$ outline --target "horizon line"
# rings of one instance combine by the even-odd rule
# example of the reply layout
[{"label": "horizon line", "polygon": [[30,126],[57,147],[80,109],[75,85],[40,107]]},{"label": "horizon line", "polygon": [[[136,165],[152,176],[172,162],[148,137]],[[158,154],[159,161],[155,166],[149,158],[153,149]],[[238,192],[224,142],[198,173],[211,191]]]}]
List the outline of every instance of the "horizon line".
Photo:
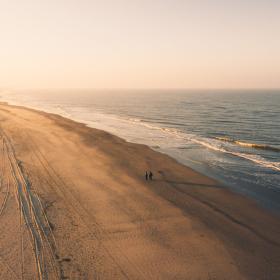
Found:
[{"label": "horizon line", "polygon": [[244,90],[248,91],[255,90],[267,90],[276,91],[280,90],[280,87],[246,87],[242,88],[212,87],[207,88],[205,87],[201,88],[197,87],[166,87],[162,88],[158,87],[143,87],[139,88],[135,87],[135,88],[122,87],[118,88],[102,87],[94,88],[96,87],[69,87],[71,88],[65,87],[33,87],[35,88],[29,87],[19,88],[5,87],[1,88],[0,86],[0,91],[19,90],[97,90],[95,91],[100,90],[100,91],[107,90],[114,90],[118,91],[122,90],[126,91],[133,90],[147,90],[158,91],[185,90],[226,90],[231,91]]}]

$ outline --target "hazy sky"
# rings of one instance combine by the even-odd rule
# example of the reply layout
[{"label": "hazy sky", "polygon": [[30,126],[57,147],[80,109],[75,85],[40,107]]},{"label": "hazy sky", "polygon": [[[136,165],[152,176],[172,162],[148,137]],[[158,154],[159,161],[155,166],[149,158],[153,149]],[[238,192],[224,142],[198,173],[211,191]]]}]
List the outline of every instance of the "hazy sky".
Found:
[{"label": "hazy sky", "polygon": [[280,88],[280,0],[264,0],[113,0],[0,0],[0,87],[25,88],[192,88],[257,88],[261,87]]}]

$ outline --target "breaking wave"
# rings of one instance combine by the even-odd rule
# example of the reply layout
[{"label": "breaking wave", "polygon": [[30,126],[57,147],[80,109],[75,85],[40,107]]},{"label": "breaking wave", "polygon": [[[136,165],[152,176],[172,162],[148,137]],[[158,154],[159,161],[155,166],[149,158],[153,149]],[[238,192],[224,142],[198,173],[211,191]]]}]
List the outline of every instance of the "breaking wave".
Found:
[{"label": "breaking wave", "polygon": [[268,161],[260,156],[259,155],[255,155],[244,153],[232,151],[230,151],[222,147],[206,142],[199,140],[194,140],[193,138],[193,141],[210,149],[221,152],[229,154],[240,157],[253,162],[264,167],[279,171],[280,171],[280,162],[274,162]]},{"label": "breaking wave", "polygon": [[248,147],[258,149],[267,150],[276,152],[280,152],[280,148],[279,148],[264,144],[250,143],[238,140],[235,140],[231,138],[227,137],[216,137],[215,139],[226,142],[228,142],[236,144],[240,146]]}]

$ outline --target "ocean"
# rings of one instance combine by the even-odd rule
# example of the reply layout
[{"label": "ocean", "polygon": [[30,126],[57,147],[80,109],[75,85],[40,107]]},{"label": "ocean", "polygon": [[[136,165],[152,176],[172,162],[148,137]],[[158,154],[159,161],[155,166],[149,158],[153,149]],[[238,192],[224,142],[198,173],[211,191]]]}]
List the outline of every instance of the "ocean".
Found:
[{"label": "ocean", "polygon": [[25,106],[61,115],[74,120],[85,123],[89,126],[107,131],[119,136],[131,142],[149,145],[153,149],[169,155],[178,161],[202,173],[218,180],[226,187],[250,197],[262,205],[275,211],[280,211],[280,90],[59,90],[15,91],[1,90],[0,95],[1,101],[6,101],[12,104]]}]

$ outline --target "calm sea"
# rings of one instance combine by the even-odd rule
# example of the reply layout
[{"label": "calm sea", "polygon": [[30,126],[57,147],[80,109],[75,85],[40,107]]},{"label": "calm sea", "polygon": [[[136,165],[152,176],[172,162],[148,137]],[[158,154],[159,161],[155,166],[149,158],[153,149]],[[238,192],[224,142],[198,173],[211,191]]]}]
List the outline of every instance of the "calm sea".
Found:
[{"label": "calm sea", "polygon": [[254,198],[262,205],[280,211],[280,90],[237,90],[232,91],[226,90],[127,90],[103,91],[87,90],[54,90],[50,91],[0,91],[1,100],[9,102],[60,114],[66,117],[86,123],[90,126],[108,131],[132,142],[146,144],[154,149],[167,154],[173,157],[182,163],[200,172],[217,179],[233,190]]}]

